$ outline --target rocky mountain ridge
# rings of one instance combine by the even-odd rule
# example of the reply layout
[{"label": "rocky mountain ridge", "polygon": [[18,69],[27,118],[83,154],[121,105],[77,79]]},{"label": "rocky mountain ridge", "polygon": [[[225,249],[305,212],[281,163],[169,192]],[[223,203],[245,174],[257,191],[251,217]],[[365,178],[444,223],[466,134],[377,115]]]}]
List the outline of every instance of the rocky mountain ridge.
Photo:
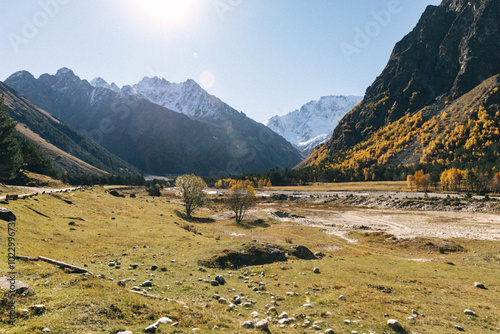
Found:
[{"label": "rocky mountain ridge", "polygon": [[306,156],[318,145],[323,143],[329,139],[338,123],[345,115],[348,112],[361,101],[362,97],[352,96],[323,96],[317,101],[311,101],[304,105],[299,109],[291,112],[283,116],[275,116],[263,123],[271,129],[282,136],[295,146],[300,151]]},{"label": "rocky mountain ridge", "polygon": [[[18,72],[9,77],[6,82],[39,106],[66,123],[76,128],[117,155],[146,173],[156,175],[194,173],[201,175],[223,175],[262,171],[277,167],[292,167],[301,161],[300,153],[281,137],[263,125],[249,119],[220,101],[221,122],[212,122],[187,116],[154,103],[147,99],[132,86],[126,86],[117,91],[103,80],[93,80],[95,87],[86,80],[82,80],[69,69],[61,68],[55,75],[43,74],[36,80],[30,73],[24,71]],[[188,81],[196,90],[196,85]],[[198,96],[205,96],[202,91]],[[225,116],[238,115],[230,118]]]},{"label": "rocky mountain ridge", "polygon": [[[397,123],[425,109],[443,113],[444,107],[463,96],[488,79],[500,73],[500,2],[492,0],[444,0],[440,6],[428,6],[415,28],[395,46],[387,65],[381,74],[367,90],[362,102],[345,116],[334,131],[331,139],[313,152],[299,167],[315,165],[332,160],[340,161],[347,151],[362,144],[382,129]],[[417,151],[414,162],[423,158],[423,149],[416,147],[410,148]],[[369,167],[379,161],[363,163]],[[401,154],[414,154],[404,149]],[[457,123],[453,122],[448,125],[453,128]]]}]

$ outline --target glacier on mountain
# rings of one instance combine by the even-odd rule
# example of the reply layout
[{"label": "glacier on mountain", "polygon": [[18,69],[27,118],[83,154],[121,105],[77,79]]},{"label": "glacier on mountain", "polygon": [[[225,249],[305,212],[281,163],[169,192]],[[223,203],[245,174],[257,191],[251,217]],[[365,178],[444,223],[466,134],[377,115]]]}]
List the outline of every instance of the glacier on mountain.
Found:
[{"label": "glacier on mountain", "polygon": [[337,96],[333,95],[322,97],[317,101],[311,101],[300,108],[283,116],[275,116],[263,123],[275,132],[281,135],[296,147],[302,154],[307,155],[317,146],[329,139],[338,123],[344,116],[348,112],[363,99],[358,96]]}]

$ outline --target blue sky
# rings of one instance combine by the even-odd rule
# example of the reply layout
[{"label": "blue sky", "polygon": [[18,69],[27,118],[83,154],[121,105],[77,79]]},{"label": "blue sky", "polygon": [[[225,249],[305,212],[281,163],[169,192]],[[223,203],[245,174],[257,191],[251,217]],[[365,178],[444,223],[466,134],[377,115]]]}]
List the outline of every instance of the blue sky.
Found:
[{"label": "blue sky", "polygon": [[0,81],[19,70],[27,70],[37,77],[44,73],[54,73],[61,67],[71,68],[80,78],[90,80],[97,76],[121,86],[138,82],[145,76],[160,76],[174,83],[194,79],[209,92],[258,121],[263,121],[275,115],[282,115],[324,95],[363,95],[366,89],[386,65],[394,44],[413,29],[427,5],[439,5],[439,0],[105,0],[101,1],[79,0],[0,0],[3,15],[0,24],[0,49],[2,60]]}]

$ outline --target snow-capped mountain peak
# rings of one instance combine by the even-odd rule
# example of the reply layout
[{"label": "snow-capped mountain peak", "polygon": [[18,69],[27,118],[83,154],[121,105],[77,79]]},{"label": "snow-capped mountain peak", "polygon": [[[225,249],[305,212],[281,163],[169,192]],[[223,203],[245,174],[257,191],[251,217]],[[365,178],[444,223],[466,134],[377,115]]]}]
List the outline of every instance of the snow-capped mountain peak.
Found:
[{"label": "snow-capped mountain peak", "polygon": [[109,84],[107,81],[100,77],[95,77],[90,83],[93,87],[100,88],[104,88],[112,90],[119,93],[120,89],[115,83]]},{"label": "snow-capped mountain peak", "polygon": [[316,101],[311,101],[304,105],[299,109],[291,112],[283,116],[275,116],[262,123],[285,138],[304,154],[310,153],[314,147],[328,140],[339,121],[357,104],[361,101],[362,97],[354,96],[325,96]]},{"label": "snow-capped mountain peak", "polygon": [[[154,103],[160,105],[169,109],[186,115],[192,118],[201,119],[218,123],[232,116],[224,113],[237,113],[225,104],[219,99],[211,95],[201,88],[195,81],[190,79],[181,83],[173,83],[161,78],[155,77],[152,78],[146,77],[132,87],[137,91],[137,93]],[[231,109],[231,112],[227,111]]]}]

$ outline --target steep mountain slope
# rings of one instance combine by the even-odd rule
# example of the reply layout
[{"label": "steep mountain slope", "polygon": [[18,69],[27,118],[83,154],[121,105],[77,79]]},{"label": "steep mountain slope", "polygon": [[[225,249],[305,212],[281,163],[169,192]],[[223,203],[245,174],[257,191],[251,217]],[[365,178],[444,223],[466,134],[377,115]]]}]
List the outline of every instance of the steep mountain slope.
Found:
[{"label": "steep mountain slope", "polygon": [[275,116],[263,123],[271,129],[282,136],[295,146],[300,151],[306,156],[317,146],[328,140],[338,123],[345,115],[348,112],[361,101],[362,97],[352,96],[326,96],[320,98],[319,101],[311,101],[300,108],[283,116]]},{"label": "steep mountain slope", "polygon": [[[498,106],[495,97],[498,92],[495,76],[500,73],[500,2],[493,0],[444,0],[440,6],[429,6],[412,32],[397,43],[386,67],[382,73],[368,89],[362,102],[346,115],[334,132],[331,140],[314,151],[299,167],[310,165],[320,165],[347,170],[349,165],[358,171],[376,165],[391,165],[411,163],[430,163],[431,159],[444,163],[461,163],[454,158],[450,160],[445,159],[450,152],[436,151],[440,154],[427,155],[429,145],[441,136],[443,132],[412,133],[411,128],[431,126],[427,123],[438,116],[447,122],[442,130],[454,131],[462,125],[463,115],[467,115],[467,122],[478,125],[476,118],[485,112],[492,117],[486,124],[485,137],[498,126],[494,112]],[[480,100],[485,102],[480,106],[462,102],[461,97],[469,101]],[[492,97],[487,99],[479,93],[486,90]],[[483,160],[494,163],[496,158],[483,156]],[[467,147],[452,145],[455,152]],[[393,136],[386,137],[388,129],[394,129]],[[479,96],[466,95],[470,92]],[[455,106],[453,110],[449,109],[450,105]]]},{"label": "steep mountain slope", "polygon": [[37,107],[23,96],[7,85],[0,81],[0,95],[4,95],[6,105],[10,111],[10,116],[18,123],[16,128],[27,137],[35,142],[64,170],[69,172],[101,175],[107,172],[120,175],[135,175],[140,173],[137,169],[111,153],[82,134],[63,123],[45,111]]},{"label": "steep mountain slope", "polygon": [[[198,85],[195,81],[191,80],[181,83],[172,83],[166,80],[157,77],[151,78],[146,77],[138,83],[132,86],[134,92],[139,96],[144,97],[152,102],[174,111],[184,114],[192,118],[200,119],[219,124],[235,118],[246,117],[226,104],[216,97],[209,94]],[[248,121],[254,122],[249,119]]]},{"label": "steep mountain slope", "polygon": [[76,76],[71,70],[63,68],[54,75],[45,74],[36,79],[27,72],[17,72],[5,81],[53,115],[73,126],[128,162],[136,166],[146,173],[157,175],[168,174],[195,173],[203,175],[214,175],[261,171],[276,167],[289,167],[300,162],[300,154],[285,140],[262,125],[252,128],[240,118],[229,119],[220,125],[191,118],[151,102],[138,93],[133,87],[125,86],[118,92],[108,88],[96,87]]}]

